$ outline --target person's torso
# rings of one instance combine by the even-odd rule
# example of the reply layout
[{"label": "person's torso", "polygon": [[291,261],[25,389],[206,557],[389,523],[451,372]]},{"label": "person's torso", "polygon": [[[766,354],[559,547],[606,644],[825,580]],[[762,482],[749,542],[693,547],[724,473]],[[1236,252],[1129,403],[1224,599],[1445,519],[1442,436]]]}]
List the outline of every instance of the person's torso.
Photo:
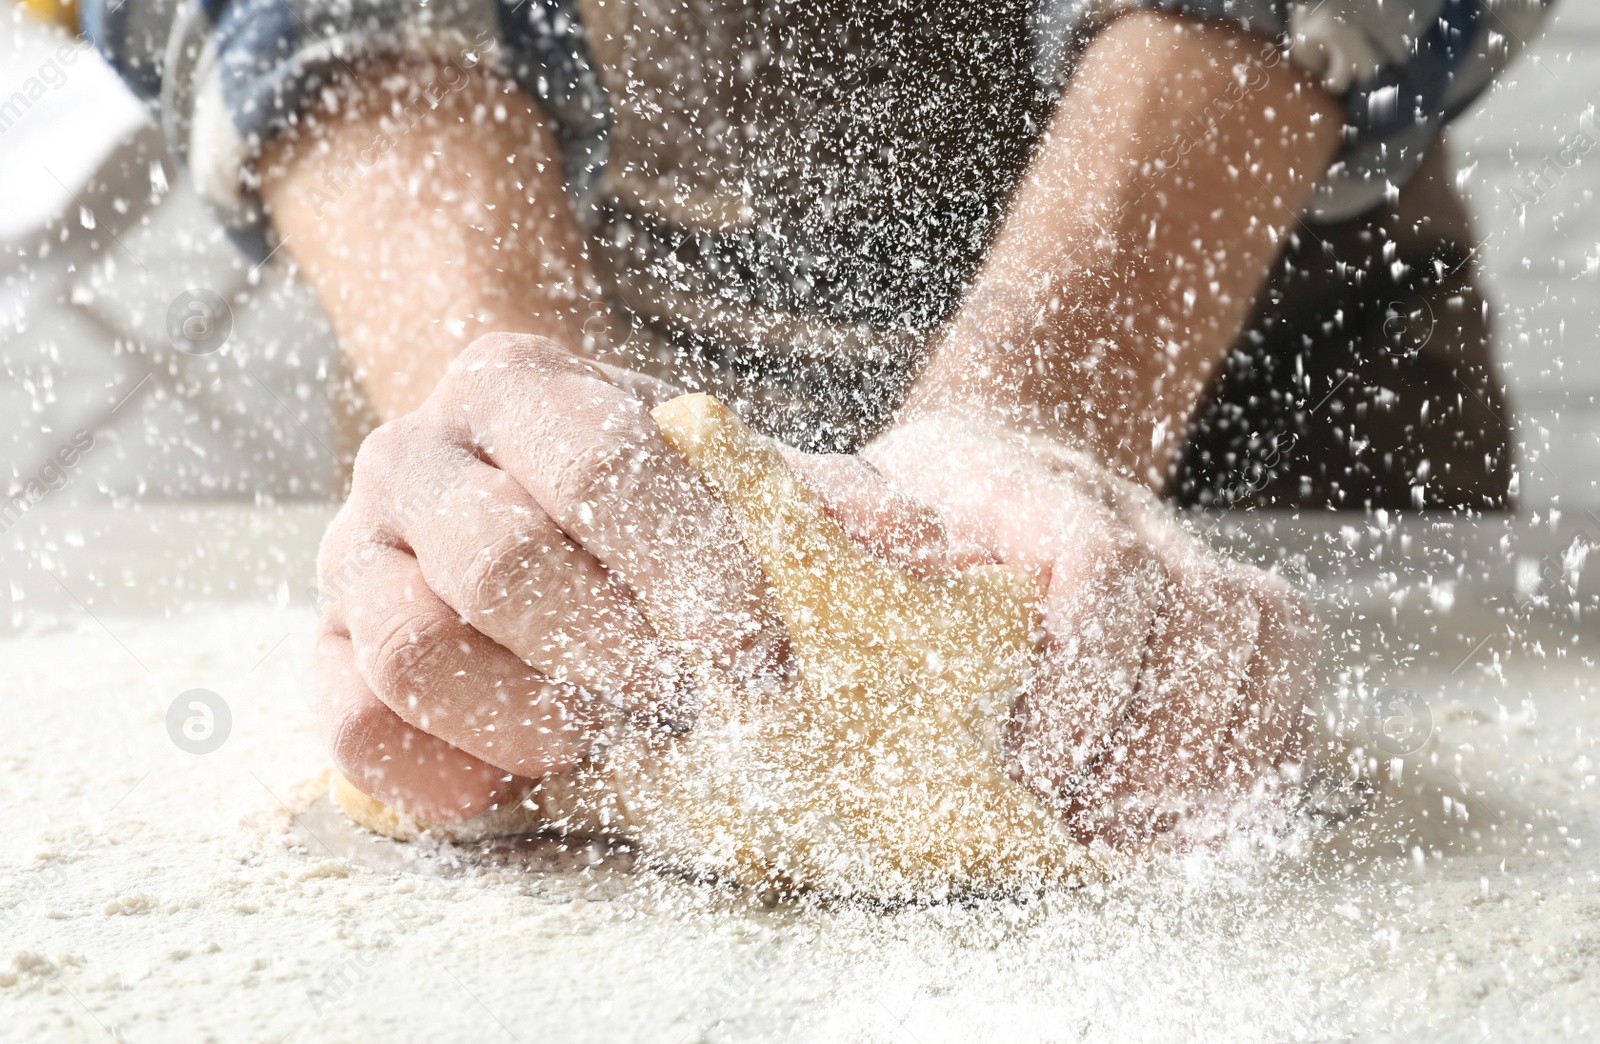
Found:
[{"label": "person's torso", "polygon": [[1045,97],[1036,75],[1031,0],[999,0],[991,6],[936,0],[891,0],[876,4],[821,0],[804,5],[743,0],[575,0],[610,110],[609,152],[598,185],[597,239],[615,298],[636,316],[654,352],[669,343],[680,379],[697,367],[725,382],[734,374],[783,398],[810,399],[767,427],[796,429],[818,445],[846,445],[896,401],[924,334],[948,312],[980,258],[1036,134]]}]

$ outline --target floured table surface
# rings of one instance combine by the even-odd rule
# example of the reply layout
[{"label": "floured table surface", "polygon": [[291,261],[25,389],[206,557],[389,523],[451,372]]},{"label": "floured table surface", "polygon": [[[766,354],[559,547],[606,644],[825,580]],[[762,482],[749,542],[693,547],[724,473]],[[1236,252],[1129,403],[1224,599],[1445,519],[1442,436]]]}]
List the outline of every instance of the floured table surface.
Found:
[{"label": "floured table surface", "polygon": [[[1414,1033],[1445,1040],[1591,1038],[1600,1024],[1600,895],[1592,708],[1600,705],[1581,650],[1536,659],[1496,638],[1453,674],[1459,656],[1416,659],[1404,680],[1427,697],[1436,735],[1385,784],[1373,813],[1326,838],[1175,860],[1123,881],[1029,902],[988,901],[885,909],[850,903],[791,902],[631,868],[629,852],[541,838],[476,847],[400,848],[331,817],[309,701],[311,615],[302,609],[204,607],[169,620],[61,615],[61,626],[0,640],[0,701],[11,727],[1,755],[0,1023],[21,1040],[295,1040],[451,1039],[687,1042],[697,1040],[931,1041],[1196,1038],[1283,1040]],[[180,751],[165,723],[173,696],[196,686],[222,695],[233,718],[226,742],[207,755]]]},{"label": "floured table surface", "polygon": [[293,817],[291,833],[303,846],[360,867],[381,872],[400,872],[446,877],[490,870],[513,870],[525,874],[575,877],[587,874],[596,880],[616,881],[632,870],[636,853],[624,840],[599,838],[568,838],[545,833],[495,838],[469,844],[401,843],[375,834],[352,822],[328,796],[321,796]]}]

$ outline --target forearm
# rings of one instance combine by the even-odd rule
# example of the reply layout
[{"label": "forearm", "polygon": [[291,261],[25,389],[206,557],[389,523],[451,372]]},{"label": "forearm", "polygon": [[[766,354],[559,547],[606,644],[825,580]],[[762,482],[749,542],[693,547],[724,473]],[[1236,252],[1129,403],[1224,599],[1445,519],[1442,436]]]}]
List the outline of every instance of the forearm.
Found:
[{"label": "forearm", "polygon": [[596,332],[601,298],[580,231],[569,210],[558,146],[533,100],[525,92],[475,69],[467,72],[410,58],[377,63],[335,87],[336,108],[304,114],[299,128],[272,141],[260,162],[263,196],[283,245],[317,293],[372,407],[381,421],[411,411],[431,392],[451,360],[478,335],[496,330],[546,335],[576,350]]},{"label": "forearm", "polygon": [[1119,18],[1100,33],[1079,64],[978,277],[910,395],[902,416],[952,410],[1047,434],[1082,446],[1154,488],[1163,488],[1199,395],[1243,323],[1248,306],[1337,144],[1340,124],[1335,100],[1292,68],[1270,42],[1235,30],[1142,11]]}]

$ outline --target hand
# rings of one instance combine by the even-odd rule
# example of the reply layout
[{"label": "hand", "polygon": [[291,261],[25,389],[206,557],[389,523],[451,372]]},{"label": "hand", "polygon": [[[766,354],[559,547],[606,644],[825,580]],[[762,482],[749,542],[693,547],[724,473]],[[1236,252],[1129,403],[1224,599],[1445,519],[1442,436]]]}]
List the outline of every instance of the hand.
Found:
[{"label": "hand", "polygon": [[1275,802],[1249,799],[1288,792],[1305,755],[1309,725],[1305,707],[1313,682],[1318,639],[1308,607],[1279,580],[1215,554],[1183,531],[1151,492],[1113,475],[1084,455],[1042,437],[972,430],[970,419],[935,413],[888,431],[863,452],[898,489],[934,507],[947,531],[945,560],[968,562],[979,556],[1032,571],[1043,587],[1043,646],[1034,682],[1018,702],[1007,743],[1012,775],[1044,797],[1063,802],[1078,837],[1127,845],[1164,832],[1189,841],[1221,834],[1249,807],[1270,813]]},{"label": "hand", "polygon": [[607,372],[543,337],[495,335],[479,339],[454,362],[422,407],[373,431],[357,455],[350,497],[324,537],[318,560],[322,607],[315,666],[326,742],[337,767],[353,785],[374,797],[435,821],[459,821],[521,794],[527,779],[572,766],[586,755],[601,718],[600,700],[676,729],[693,722],[696,706],[692,680],[672,638],[691,643],[729,676],[749,680],[781,670],[786,644],[758,565],[745,550],[726,508],[665,442],[640,398],[608,379]]}]

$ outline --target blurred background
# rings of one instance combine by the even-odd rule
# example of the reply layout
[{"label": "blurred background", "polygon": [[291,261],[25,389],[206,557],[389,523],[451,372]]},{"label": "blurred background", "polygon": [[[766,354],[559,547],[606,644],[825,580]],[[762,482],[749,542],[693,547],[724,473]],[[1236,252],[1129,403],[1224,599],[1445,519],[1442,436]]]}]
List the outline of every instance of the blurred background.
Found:
[{"label": "blurred background", "polygon": [[[168,155],[155,120],[92,51],[43,19],[22,17],[12,0],[0,0],[0,446],[7,497],[42,488],[24,517],[0,517],[14,609],[27,588],[54,586],[29,565],[43,552],[67,553],[92,530],[117,534],[120,560],[150,526],[134,521],[159,508],[166,532],[150,553],[170,553],[175,525],[215,532],[214,519],[244,508],[271,507],[285,536],[280,555],[306,556],[293,533],[319,531],[353,449],[336,418],[341,366],[329,329],[311,294],[276,257],[256,266],[229,243]],[[1599,153],[1565,171],[1544,161],[1582,132],[1596,137],[1594,98],[1600,97],[1600,7],[1585,1],[1559,4],[1548,29],[1450,137],[1482,237],[1479,256],[1495,306],[1500,364],[1514,399],[1521,514],[1554,523],[1600,505],[1600,211],[1594,200]],[[221,299],[224,347],[204,356],[176,350],[170,326],[195,319],[195,294]],[[75,437],[93,444],[57,468]],[[71,521],[66,532],[46,522],[54,515]]]}]

